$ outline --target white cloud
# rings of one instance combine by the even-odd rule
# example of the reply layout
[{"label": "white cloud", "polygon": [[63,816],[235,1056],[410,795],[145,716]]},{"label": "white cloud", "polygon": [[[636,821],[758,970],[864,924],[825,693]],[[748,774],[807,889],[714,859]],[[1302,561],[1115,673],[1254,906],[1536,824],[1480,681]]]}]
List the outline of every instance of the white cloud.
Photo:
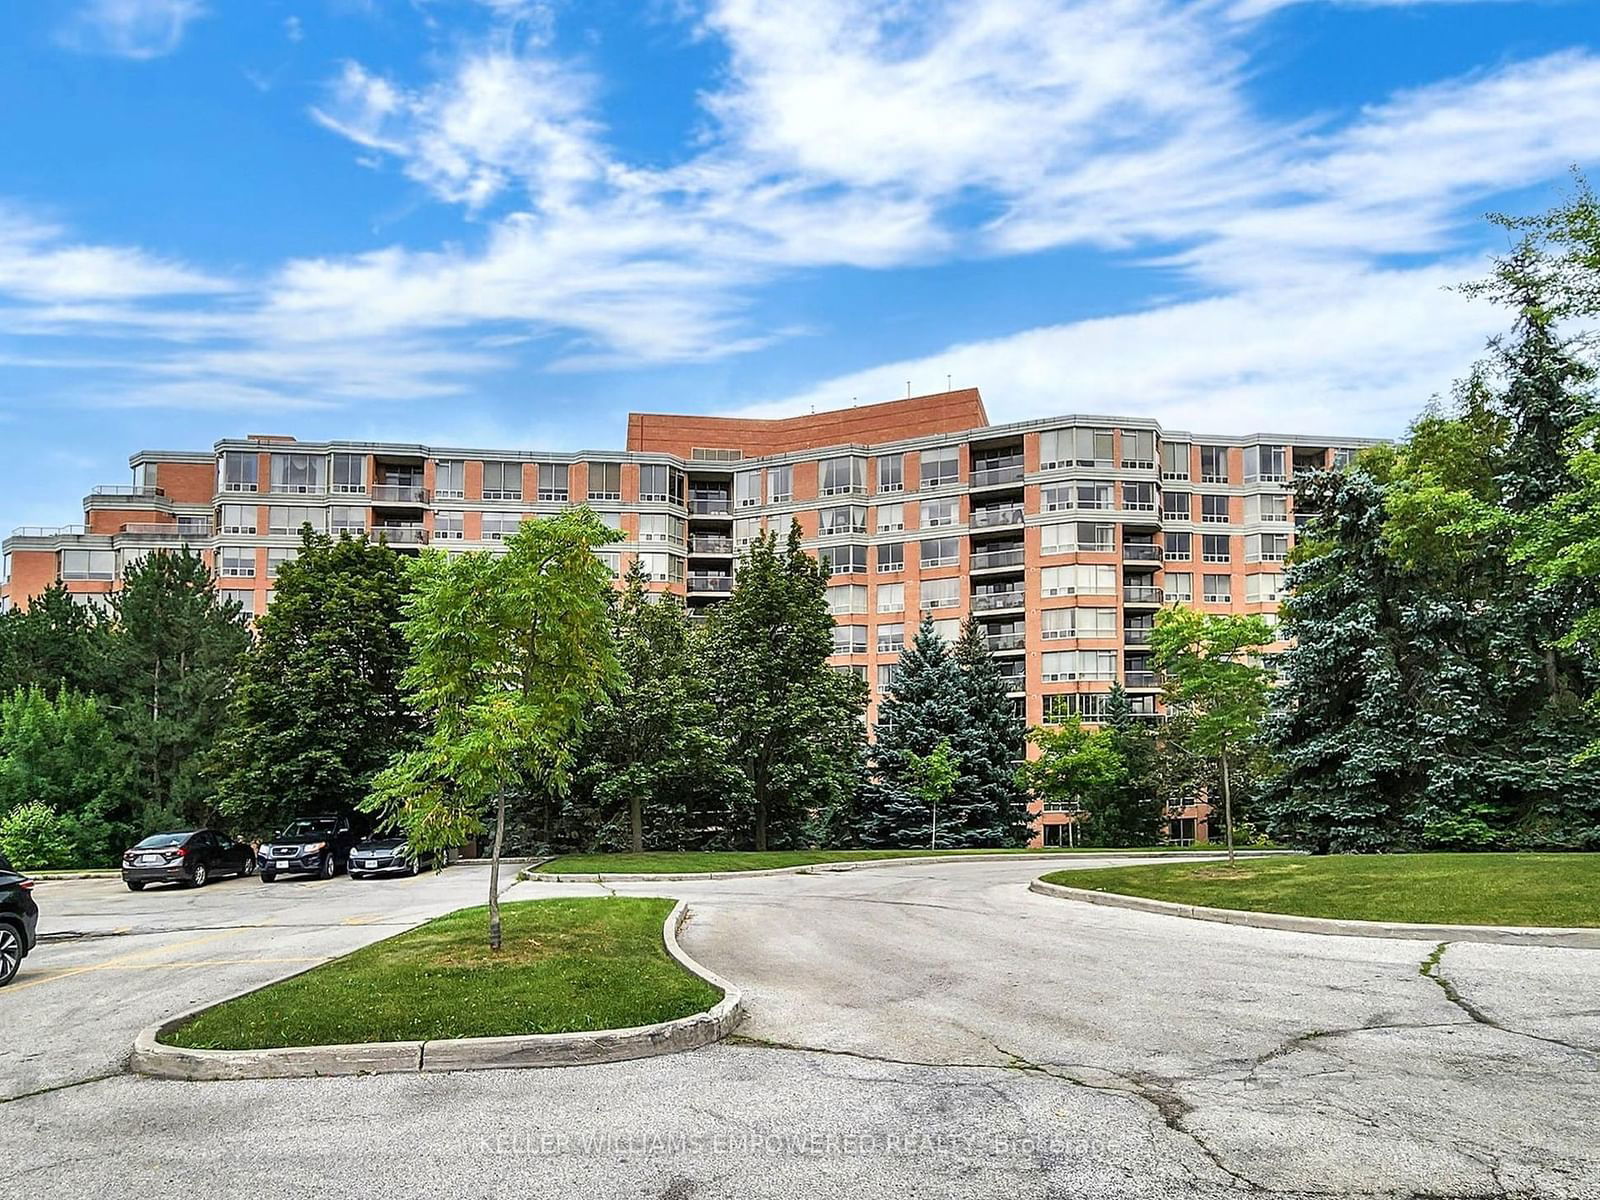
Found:
[{"label": "white cloud", "polygon": [[71,242],[63,228],[0,205],[0,294],[49,303],[219,292],[229,290],[228,283],[187,266],[151,255],[136,248]]},{"label": "white cloud", "polygon": [[1227,13],[1235,20],[1253,20],[1284,8],[1307,3],[1321,3],[1339,7],[1358,8],[1410,7],[1440,4],[1507,3],[1525,3],[1529,0],[1222,0],[1227,6]]},{"label": "white cloud", "polygon": [[206,6],[198,0],[82,0],[61,30],[61,42],[73,49],[141,60],[164,56],[177,49],[189,24],[206,13]]},{"label": "white cloud", "polygon": [[1445,289],[1484,270],[1482,261],[1456,260],[1421,269],[1334,274],[1296,287],[1276,287],[1043,328],[951,347],[939,353],[832,378],[798,393],[739,410],[733,415],[784,416],[904,396],[908,380],[915,394],[944,390],[949,375],[955,387],[979,386],[992,420],[1009,421],[1071,413],[1152,415],[1169,428],[1206,433],[1278,432],[1386,436],[1397,434],[1431,394],[1445,392],[1503,321],[1503,315]]}]

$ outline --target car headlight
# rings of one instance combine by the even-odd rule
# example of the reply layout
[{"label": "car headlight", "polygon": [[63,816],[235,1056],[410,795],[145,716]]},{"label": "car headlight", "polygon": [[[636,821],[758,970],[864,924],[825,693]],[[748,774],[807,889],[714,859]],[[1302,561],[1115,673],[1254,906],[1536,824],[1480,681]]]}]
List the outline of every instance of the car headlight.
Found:
[{"label": "car headlight", "polygon": [[319,852],[326,848],[326,842],[319,842],[304,845],[301,851],[302,855]]}]

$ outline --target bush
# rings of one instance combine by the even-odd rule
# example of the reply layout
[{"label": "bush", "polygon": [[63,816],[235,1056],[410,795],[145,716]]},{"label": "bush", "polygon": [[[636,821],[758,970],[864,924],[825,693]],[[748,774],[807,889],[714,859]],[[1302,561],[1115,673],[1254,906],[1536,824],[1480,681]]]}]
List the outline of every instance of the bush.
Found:
[{"label": "bush", "polygon": [[47,805],[34,801],[16,806],[0,820],[0,849],[18,870],[42,870],[76,866],[76,853],[67,822]]}]

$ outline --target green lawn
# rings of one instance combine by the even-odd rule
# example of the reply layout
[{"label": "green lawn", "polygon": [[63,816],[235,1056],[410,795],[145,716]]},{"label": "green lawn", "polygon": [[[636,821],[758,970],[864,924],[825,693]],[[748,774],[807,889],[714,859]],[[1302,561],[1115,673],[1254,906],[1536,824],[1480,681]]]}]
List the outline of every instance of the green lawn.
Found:
[{"label": "green lawn", "polygon": [[1197,850],[1215,854],[1215,847],[1158,847],[1127,851],[1098,848],[1031,850],[1022,848],[959,850],[907,850],[903,849],[841,850],[655,852],[566,855],[540,865],[535,871],[557,874],[659,874],[749,871],[820,864],[876,860],[907,857],[940,857],[978,854],[1043,853],[1055,854],[1178,853]]},{"label": "green lawn", "polygon": [[1044,876],[1047,883],[1213,907],[1331,918],[1449,924],[1600,927],[1600,854],[1440,854],[1305,857],[1241,860],[1231,869],[1226,863],[1168,864],[1119,868],[1058,871]]},{"label": "green lawn", "polygon": [[503,905],[503,949],[496,955],[487,949],[485,908],[456,912],[204,1013],[162,1040],[188,1048],[255,1049],[286,1046],[460,1038],[624,1028],[687,1016],[714,1007],[722,994],[674,963],[663,947],[660,929],[675,902],[650,898],[583,898],[522,902]]}]

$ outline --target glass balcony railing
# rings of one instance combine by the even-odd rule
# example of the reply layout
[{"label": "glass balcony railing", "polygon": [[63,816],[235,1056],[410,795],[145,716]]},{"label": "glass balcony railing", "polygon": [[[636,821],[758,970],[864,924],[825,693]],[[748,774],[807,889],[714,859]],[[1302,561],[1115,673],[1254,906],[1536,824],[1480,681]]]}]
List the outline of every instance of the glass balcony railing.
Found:
[{"label": "glass balcony railing", "polygon": [[1124,561],[1158,563],[1162,560],[1162,547],[1150,544],[1130,543],[1124,544],[1122,555]]},{"label": "glass balcony railing", "polygon": [[975,464],[970,474],[970,487],[994,486],[1022,482],[1025,477],[1025,470],[1020,460],[1013,462],[1005,462],[988,465]]},{"label": "glass balcony railing", "polygon": [[985,637],[985,644],[990,651],[1011,651],[1025,648],[1026,641],[1025,634],[1017,633],[1008,633],[1006,634],[992,634]]},{"label": "glass balcony railing", "polygon": [[1123,590],[1124,603],[1131,604],[1162,605],[1164,599],[1162,588],[1154,586],[1136,585],[1126,585]]},{"label": "glass balcony railing", "polygon": [[1014,591],[985,593],[972,596],[970,604],[971,609],[976,612],[991,611],[1013,608],[1022,608],[1025,604],[1025,593],[1019,589]]},{"label": "glass balcony railing", "polygon": [[429,540],[429,531],[420,526],[380,525],[372,526],[372,537],[384,539],[390,546],[425,545]]},{"label": "glass balcony railing", "polygon": [[1125,686],[1129,688],[1150,688],[1160,686],[1157,673],[1149,670],[1126,670],[1125,674]]},{"label": "glass balcony railing", "polygon": [[429,491],[418,485],[385,483],[372,485],[371,494],[372,501],[379,504],[390,503],[413,505],[427,504],[429,497]]},{"label": "glass balcony railing", "polygon": [[689,549],[691,554],[719,555],[732,556],[734,552],[734,545],[732,537],[722,537],[711,535],[695,535],[690,538]]},{"label": "glass balcony railing", "polygon": [[733,587],[733,577],[729,575],[691,575],[687,580],[687,590],[691,593],[724,593],[731,592]]},{"label": "glass balcony railing", "polygon": [[976,570],[1024,565],[1025,552],[1022,548],[985,551],[974,551],[970,561],[971,569]]},{"label": "glass balcony railing", "polygon": [[1022,507],[1007,506],[996,508],[976,508],[971,511],[970,523],[973,527],[986,528],[1021,525],[1025,519]]}]

